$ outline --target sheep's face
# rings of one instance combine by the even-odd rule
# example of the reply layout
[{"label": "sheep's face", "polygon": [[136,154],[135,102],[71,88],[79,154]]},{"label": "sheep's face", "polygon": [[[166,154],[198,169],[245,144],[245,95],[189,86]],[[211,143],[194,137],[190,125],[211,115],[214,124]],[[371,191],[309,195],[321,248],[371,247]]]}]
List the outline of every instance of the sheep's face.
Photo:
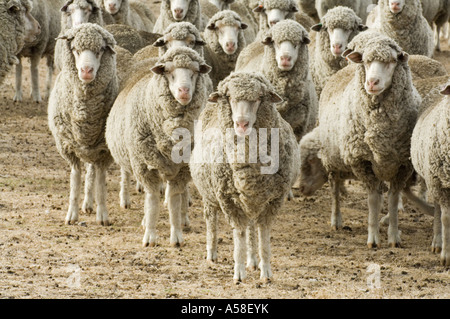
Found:
[{"label": "sheep's face", "polygon": [[229,102],[231,107],[232,113],[232,118],[234,125],[234,130],[238,136],[245,136],[250,134],[252,130],[253,126],[256,121],[257,117],[257,112],[262,101],[259,99],[255,101],[237,100],[232,99],[234,98],[229,98]]},{"label": "sheep's face", "polygon": [[170,0],[170,8],[173,18],[177,21],[181,21],[185,18],[188,11],[191,0]]},{"label": "sheep's face", "polygon": [[[326,171],[322,164],[321,160],[316,153],[312,153],[314,154],[309,154],[306,158],[302,160],[300,167],[300,187],[299,189],[302,195],[307,196],[311,196],[326,183],[328,179]],[[304,150],[301,143],[301,152]],[[306,152],[310,152],[310,150],[306,150]]]},{"label": "sheep's face", "polygon": [[166,62],[162,64],[158,64],[153,67],[152,70],[155,74],[159,74],[164,76],[168,83],[169,89],[174,98],[183,106],[188,105],[191,101],[194,94],[199,74],[208,73],[211,68],[205,64],[201,65],[198,62],[192,61],[188,67],[178,67],[172,62]]},{"label": "sheep's face", "polygon": [[19,0],[11,0],[6,2],[6,7],[8,14],[18,21],[23,25],[24,29],[24,41],[29,43],[35,41],[37,37],[41,31],[41,27],[38,21],[31,15],[32,4],[31,0],[28,4],[30,5],[24,6]]},{"label": "sheep's face", "polygon": [[293,68],[297,61],[299,52],[299,44],[295,44],[290,41],[284,41],[280,43],[274,43],[277,64],[279,69],[283,71],[289,71]]},{"label": "sheep's face", "polygon": [[90,50],[79,50],[75,48],[71,49],[74,56],[79,79],[84,83],[87,84],[95,80],[96,75],[101,64],[101,59],[106,48],[106,44],[98,52],[94,52]]},{"label": "sheep's face", "polygon": [[407,53],[403,52],[399,52],[391,47],[391,61],[389,62],[375,60],[368,62],[363,62],[363,55],[357,52],[348,52],[351,50],[346,50],[342,55],[354,63],[363,63],[365,70],[365,79],[364,88],[369,95],[379,95],[389,88],[391,86],[394,73],[399,61],[407,62],[409,57]]},{"label": "sheep's face", "polygon": [[337,28],[333,29],[329,28],[327,30],[329,36],[330,42],[330,48],[331,52],[334,57],[341,57],[341,56],[343,52],[347,47],[349,40],[350,35],[352,32],[352,30],[345,30],[341,28]]},{"label": "sheep's face", "polygon": [[122,4],[122,0],[103,0],[104,7],[107,12],[111,14],[116,14],[120,9]]},{"label": "sheep's face", "polygon": [[204,41],[200,39],[199,38],[198,40],[194,34],[187,34],[185,38],[184,39],[174,38],[172,34],[168,33],[162,37],[157,40],[153,45],[156,47],[165,47],[166,51],[170,49],[170,48],[181,47],[188,47],[192,49],[197,45],[205,45]]},{"label": "sheep's face", "polygon": [[405,5],[405,0],[389,0],[389,7],[390,11],[394,14],[398,14],[398,13],[402,12]]},{"label": "sheep's face", "polygon": [[269,29],[270,28],[274,25],[280,21],[285,20],[290,11],[286,11],[281,9],[273,8],[275,9],[266,9],[265,12],[267,16],[267,21]]},{"label": "sheep's face", "polygon": [[208,25],[207,28],[211,30],[215,30],[218,35],[218,41],[220,45],[223,50],[227,55],[232,55],[238,50],[239,36],[241,30],[247,29],[247,25],[237,20],[232,24],[230,23],[224,23],[220,20],[215,22]]},{"label": "sheep's face", "polygon": [[65,13],[67,17],[67,28],[71,28],[75,26],[80,24],[89,22],[89,19],[92,14],[97,9],[90,3],[86,1],[81,5],[78,3],[74,3],[70,0],[66,5],[62,7],[61,11]]}]

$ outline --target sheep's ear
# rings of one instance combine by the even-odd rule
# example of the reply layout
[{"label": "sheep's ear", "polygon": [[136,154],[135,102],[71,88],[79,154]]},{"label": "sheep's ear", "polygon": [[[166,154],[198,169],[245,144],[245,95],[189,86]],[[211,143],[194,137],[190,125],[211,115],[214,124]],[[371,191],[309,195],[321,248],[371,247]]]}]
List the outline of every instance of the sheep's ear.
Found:
[{"label": "sheep's ear", "polygon": [[314,25],[310,28],[312,31],[319,32],[322,28],[323,27],[322,23],[321,23]]},{"label": "sheep's ear", "polygon": [[269,92],[270,100],[271,103],[278,104],[283,102],[284,100],[275,92]]},{"label": "sheep's ear", "polygon": [[440,93],[443,95],[450,95],[450,84],[447,84],[441,91]]},{"label": "sheep's ear", "polygon": [[62,36],[58,36],[58,37],[54,39],[57,40],[61,40],[59,39],[64,40],[70,41],[74,38],[72,36],[64,35],[60,35]]},{"label": "sheep's ear", "polygon": [[290,12],[294,12],[294,13],[299,11],[297,7],[296,6],[292,6],[292,7]]},{"label": "sheep's ear", "polygon": [[210,23],[207,27],[207,29],[212,30],[216,29],[216,26],[214,22]]},{"label": "sheep's ear", "polygon": [[248,25],[244,23],[241,23],[240,29],[241,28],[243,30],[247,29],[248,27]]},{"label": "sheep's ear", "polygon": [[253,12],[258,13],[259,13],[265,10],[264,9],[264,8],[262,4],[261,4],[257,6],[253,9]]},{"label": "sheep's ear", "polygon": [[204,40],[200,39],[199,39],[195,41],[195,44],[198,45],[202,46],[206,45],[206,42]]},{"label": "sheep's ear", "polygon": [[262,40],[262,44],[267,45],[269,45],[273,43],[273,40],[271,36],[267,36]]},{"label": "sheep's ear", "polygon": [[159,64],[155,65],[155,66],[151,68],[151,71],[156,74],[160,75],[164,74],[165,70],[165,65],[163,64]]},{"label": "sheep's ear", "polygon": [[404,62],[405,62],[405,63],[409,61],[409,54],[403,51],[401,52],[400,52],[397,58],[399,61]]},{"label": "sheep's ear", "polygon": [[218,100],[220,96],[219,92],[214,92],[210,94],[208,98],[208,102],[217,103]]},{"label": "sheep's ear", "polygon": [[112,54],[116,54],[116,51],[114,50],[114,46],[108,44],[108,45],[105,46],[105,49],[110,51]]},{"label": "sheep's ear", "polygon": [[307,45],[311,43],[311,41],[309,37],[307,36],[305,36],[303,40],[303,43]]},{"label": "sheep's ear", "polygon": [[153,44],[154,47],[163,47],[166,43],[164,39],[164,37],[160,37],[162,38],[158,38]]},{"label": "sheep's ear", "polygon": [[359,24],[358,26],[358,30],[360,31],[364,31],[368,30],[368,26],[367,26],[363,24]]},{"label": "sheep's ear", "polygon": [[73,0],[70,0],[66,2],[60,10],[62,12],[66,12],[69,5],[73,3]]},{"label": "sheep's ear", "polygon": [[15,0],[12,0],[8,2],[7,6],[7,10],[10,12],[14,13],[19,12],[21,8],[19,3]]},{"label": "sheep's ear", "polygon": [[88,1],[92,6],[92,13],[97,13],[100,9],[100,8],[97,2],[93,0],[88,0]]},{"label": "sheep's ear", "polygon": [[362,54],[361,54],[357,52],[352,51],[351,49],[348,49],[343,52],[342,57],[346,58],[346,59],[351,61],[354,63],[361,63],[363,62],[362,58]]},{"label": "sheep's ear", "polygon": [[199,67],[199,73],[204,74],[206,74],[210,72],[212,68],[212,67],[206,64],[201,64]]}]

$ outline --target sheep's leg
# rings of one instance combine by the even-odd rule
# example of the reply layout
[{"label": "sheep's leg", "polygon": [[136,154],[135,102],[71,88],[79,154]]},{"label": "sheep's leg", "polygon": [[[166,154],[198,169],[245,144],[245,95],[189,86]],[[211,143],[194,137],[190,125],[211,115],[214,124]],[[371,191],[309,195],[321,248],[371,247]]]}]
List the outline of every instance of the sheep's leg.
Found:
[{"label": "sheep's leg", "polygon": [[46,81],[46,93],[45,98],[48,99],[50,95],[51,91],[51,87],[53,79],[54,67],[54,60],[53,56],[49,55],[47,57],[47,65],[48,71]]},{"label": "sheep's leg", "polygon": [[182,246],[184,243],[181,224],[182,194],[178,189],[179,188],[174,186],[170,180],[167,184],[168,206],[170,222],[171,227],[170,242],[171,246]]},{"label": "sheep's leg", "polygon": [[209,205],[205,205],[204,212],[206,223],[206,239],[207,261],[209,263],[213,263],[217,262],[217,250],[218,240],[217,236],[218,216],[217,210]]},{"label": "sheep's leg", "polygon": [[143,247],[150,246],[155,246],[157,242],[157,232],[156,230],[157,220],[159,216],[160,208],[160,204],[159,202],[160,198],[160,194],[159,190],[155,191],[154,189],[150,190],[146,189],[145,193],[144,214],[143,225],[145,228],[145,233],[143,239]]},{"label": "sheep's leg", "polygon": [[379,226],[378,217],[382,207],[382,195],[380,191],[376,189],[370,189],[368,193],[368,205],[369,209],[368,228],[368,237],[367,244],[369,248],[374,248],[378,246],[380,242],[379,237]]},{"label": "sheep's leg", "polygon": [[106,205],[107,190],[106,183],[106,168],[102,166],[95,165],[95,190],[96,188],[95,194],[97,206],[96,214],[96,218],[97,224],[105,226],[109,226],[110,225],[108,217],[108,211]]},{"label": "sheep's leg", "polygon": [[39,81],[39,69],[38,69],[41,56],[39,55],[32,55],[30,59],[30,66],[32,87],[31,96],[33,101],[38,103],[42,102],[42,99],[40,94]]},{"label": "sheep's leg", "polygon": [[441,208],[440,206],[436,201],[435,206],[433,225],[433,238],[431,248],[432,252],[436,253],[440,253],[442,250],[442,231],[441,212]]},{"label": "sheep's leg", "polygon": [[21,60],[21,58],[18,58],[19,62],[15,67],[15,94],[13,98],[13,101],[16,102],[20,102],[23,100],[22,81],[22,76],[23,66]]},{"label": "sheep's leg", "polygon": [[144,192],[144,188],[140,182],[138,181],[136,181],[136,190],[138,193],[142,193]]},{"label": "sheep's leg", "polygon": [[126,169],[121,168],[121,172],[120,191],[119,195],[120,199],[120,207],[124,209],[129,209],[131,206],[130,193],[129,193],[131,174],[125,170]]},{"label": "sheep's leg", "polygon": [[93,211],[93,205],[95,189],[95,169],[93,164],[87,164],[86,166],[85,187],[85,195],[82,207],[82,211],[85,213],[92,213]]},{"label": "sheep's leg", "polygon": [[342,186],[342,180],[337,175],[339,174],[333,174],[333,176],[329,179],[332,195],[332,203],[331,222],[331,226],[333,230],[337,230],[341,228],[342,228],[342,217],[340,209],[340,189]]},{"label": "sheep's leg", "polygon": [[441,210],[442,232],[442,245],[441,260],[441,264],[446,267],[450,267],[450,206],[447,201],[447,203],[441,205]]},{"label": "sheep's leg", "polygon": [[184,228],[184,230],[189,230],[190,228],[190,222],[188,214],[189,204],[189,190],[187,185],[184,191],[181,195],[182,196],[181,199],[182,200],[181,205],[181,223]]},{"label": "sheep's leg", "polygon": [[398,229],[398,215],[399,205],[400,189],[397,187],[391,185],[391,186],[388,192],[388,212],[389,216],[388,239],[388,243],[390,247],[401,247],[400,233]]},{"label": "sheep's leg", "polygon": [[258,244],[257,243],[257,236],[255,224],[253,221],[250,221],[248,226],[247,229],[247,263],[246,268],[250,271],[256,270],[258,266],[257,251]]},{"label": "sheep's leg", "polygon": [[233,279],[236,284],[244,280],[246,277],[245,261],[246,255],[246,228],[241,229],[235,228],[233,229],[234,249],[234,263],[235,261],[234,270],[234,275]]},{"label": "sheep's leg", "polygon": [[261,261],[260,264],[260,270],[261,272],[260,279],[265,282],[269,282],[272,277],[272,273],[270,263],[271,254],[270,243],[270,225],[263,223],[258,224],[259,246],[259,253]]},{"label": "sheep's leg", "polygon": [[440,51],[441,50],[440,47],[440,36],[441,26],[438,24],[436,24],[436,28],[434,36],[435,36],[435,49],[436,51]]},{"label": "sheep's leg", "polygon": [[70,182],[70,190],[69,207],[68,212],[65,219],[65,224],[67,225],[74,224],[78,219],[79,201],[81,190],[81,182],[80,161],[72,163],[71,167]]}]

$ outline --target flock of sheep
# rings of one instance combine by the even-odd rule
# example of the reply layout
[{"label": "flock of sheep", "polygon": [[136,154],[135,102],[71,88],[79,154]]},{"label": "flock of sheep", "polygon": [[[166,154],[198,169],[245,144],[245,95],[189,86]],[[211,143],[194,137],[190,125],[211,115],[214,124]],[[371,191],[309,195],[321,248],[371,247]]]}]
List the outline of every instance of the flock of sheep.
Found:
[{"label": "flock of sheep", "polygon": [[[189,184],[191,179],[202,198],[207,228],[207,262],[216,262],[218,215],[222,211],[234,230],[234,280],[238,282],[246,278],[246,268],[260,268],[262,280],[270,280],[270,227],[295,183],[303,195],[310,196],[328,181],[332,192],[331,226],[337,229],[342,227],[339,198],[347,179],[358,179],[368,192],[368,247],[380,245],[379,226],[384,192],[388,199],[388,244],[394,248],[401,245],[397,213],[402,204],[402,194],[435,218],[432,250],[441,253],[441,264],[450,267],[450,141],[449,134],[450,79],[443,65],[433,59],[434,50],[440,50],[440,33],[450,17],[450,0],[296,0],[162,0],[159,14],[155,15],[142,0],[0,0],[0,85],[14,64],[16,72],[15,102],[23,100],[21,57],[30,57],[32,86],[31,99],[40,103],[38,64],[41,58],[47,58],[48,122],[59,152],[71,167],[69,208],[65,219],[66,225],[78,222],[82,163],[86,164],[85,189],[81,211],[92,212],[96,202],[96,221],[108,226],[106,171],[114,161],[121,167],[120,207],[130,208],[130,179],[135,176],[138,189],[145,192],[143,226],[145,230],[142,244],[154,246],[158,239],[156,227],[163,192],[170,217],[170,244],[184,245],[182,228],[189,225]],[[231,144],[235,158],[219,158]],[[178,161],[174,160],[181,148],[185,157]],[[203,136],[200,141],[193,139],[198,132]],[[419,185],[419,195],[410,189]],[[52,89],[54,71],[58,74]]]}]

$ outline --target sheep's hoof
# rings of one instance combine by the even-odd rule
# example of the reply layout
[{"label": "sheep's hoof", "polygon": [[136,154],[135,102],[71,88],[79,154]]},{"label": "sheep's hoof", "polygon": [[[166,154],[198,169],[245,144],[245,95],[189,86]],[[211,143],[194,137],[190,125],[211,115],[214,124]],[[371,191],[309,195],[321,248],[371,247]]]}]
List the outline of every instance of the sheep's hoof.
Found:
[{"label": "sheep's hoof", "polygon": [[270,278],[266,277],[262,278],[261,279],[262,283],[267,284],[271,283],[272,280]]},{"label": "sheep's hoof", "polygon": [[233,281],[235,285],[238,285],[242,283],[242,280],[240,279],[234,279]]},{"label": "sheep's hoof", "polygon": [[94,211],[92,207],[84,207],[82,210],[83,213],[88,214],[92,214]]},{"label": "sheep's hoof", "polygon": [[78,220],[66,220],[65,223],[65,225],[75,225],[77,221]]},{"label": "sheep's hoof", "polygon": [[174,242],[169,244],[171,245],[171,246],[175,248],[180,248],[184,246],[184,242]]},{"label": "sheep's hoof", "polygon": [[431,247],[431,251],[434,253],[439,254],[437,253],[441,253],[442,249],[443,248],[439,247],[435,246],[437,247]]},{"label": "sheep's hoof", "polygon": [[126,210],[131,208],[131,204],[123,204],[125,205],[120,205],[120,208]]},{"label": "sheep's hoof", "polygon": [[368,243],[367,245],[369,249],[374,249],[378,247],[379,246],[375,243]]},{"label": "sheep's hoof", "polygon": [[207,261],[206,261],[208,266],[215,266],[217,263],[217,259],[215,260],[211,259],[207,259]]},{"label": "sheep's hoof", "polygon": [[99,225],[106,226],[110,226],[110,222],[107,220],[105,221],[97,221],[98,226]]},{"label": "sheep's hoof", "polygon": [[332,231],[337,231],[343,228],[341,227],[343,226],[332,225],[331,228]]},{"label": "sheep's hoof", "polygon": [[389,246],[391,248],[401,248],[401,244],[398,242],[394,242],[396,243],[390,243]]},{"label": "sheep's hoof", "polygon": [[250,271],[248,272],[252,271],[256,271],[257,270],[257,266],[253,265],[248,266],[246,267],[247,271]]},{"label": "sheep's hoof", "polygon": [[143,247],[155,247],[157,246],[156,242],[145,242],[147,243],[143,243]]}]

